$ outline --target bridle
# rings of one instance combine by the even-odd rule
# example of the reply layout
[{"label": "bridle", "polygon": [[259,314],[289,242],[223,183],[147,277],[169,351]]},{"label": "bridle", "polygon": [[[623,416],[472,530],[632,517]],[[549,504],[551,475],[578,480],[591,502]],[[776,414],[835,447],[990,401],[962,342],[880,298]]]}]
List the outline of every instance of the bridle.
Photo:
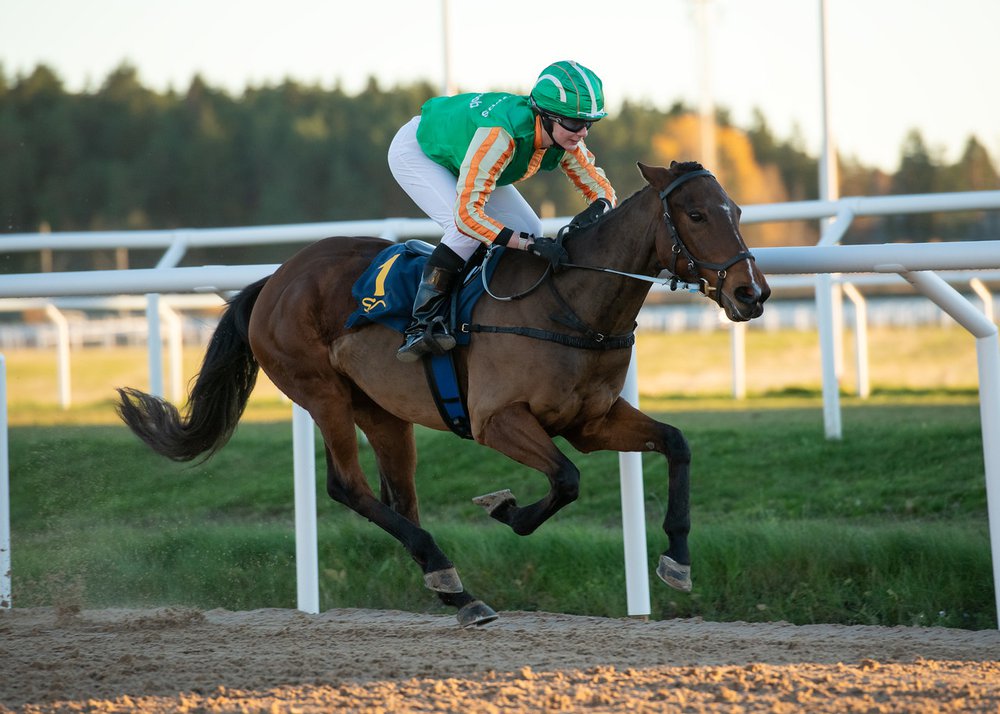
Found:
[{"label": "bridle", "polygon": [[[668,197],[687,181],[704,176],[714,177],[708,170],[700,169],[682,174],[658,194],[663,206],[663,218],[673,242],[669,270],[672,276],[667,279],[625,272],[606,267],[562,263],[563,267],[605,272],[653,283],[667,285],[674,291],[682,285],[685,291],[703,293],[722,307],[722,288],[729,268],[743,260],[755,260],[749,250],[740,252],[722,264],[697,259],[682,240],[670,213]],[[458,327],[462,333],[483,332],[516,334],[585,349],[610,350],[631,347],[634,343],[634,334],[610,335],[599,332],[579,318],[557,289],[554,280],[550,280],[553,270],[549,265],[537,282],[526,290],[510,296],[497,296],[490,290],[486,267],[496,247],[492,245],[487,251],[480,268],[482,282],[486,293],[498,301],[518,300],[534,292],[543,282],[547,282],[560,309],[549,318],[584,335],[581,337],[521,326],[493,326],[465,323]],[[683,256],[687,261],[688,271],[696,275],[699,268],[717,271],[718,282],[715,287],[709,286],[707,278],[699,278],[696,285],[681,280],[677,272],[678,259]],[[564,239],[567,229],[563,228],[557,236],[560,243]]]},{"label": "bridle", "polygon": [[[566,268],[582,269],[609,273],[656,284],[668,286],[673,291],[700,292],[722,306],[722,288],[730,267],[743,260],[756,260],[749,250],[738,253],[723,263],[715,263],[699,259],[693,255],[681,238],[671,215],[668,198],[678,188],[692,179],[704,176],[715,177],[708,169],[699,169],[682,174],[658,193],[663,207],[663,217],[672,241],[670,266],[665,266],[672,276],[665,278],[625,272],[606,267],[566,263],[560,264]],[[486,293],[495,300],[502,301],[518,300],[534,292],[551,274],[551,266],[547,268],[537,282],[522,292],[509,296],[497,296],[489,288],[485,267],[494,253],[494,246],[490,246],[483,261],[482,280]],[[677,267],[678,259],[683,256],[687,261],[688,271],[696,275],[699,268],[716,271],[718,278],[717,286],[710,286],[706,278],[698,278],[698,283],[690,283],[679,278]],[[568,226],[560,230],[557,238],[561,243],[565,236]]]},{"label": "bridle", "polygon": [[[682,240],[671,215],[668,199],[671,193],[687,182],[695,178],[705,176],[714,178],[713,174],[704,168],[682,174],[659,193],[663,208],[663,217],[672,240],[670,265],[665,267],[673,277],[669,280],[673,290],[680,280],[677,268],[678,259],[682,257],[687,261],[688,272],[698,275],[698,269],[713,270],[717,273],[718,281],[715,287],[709,285],[707,278],[698,278],[703,294],[713,299],[722,307],[722,289],[729,268],[735,264],[744,260],[756,260],[749,250],[738,253],[723,263],[714,263],[696,258]],[[711,292],[717,293],[712,297]]]}]

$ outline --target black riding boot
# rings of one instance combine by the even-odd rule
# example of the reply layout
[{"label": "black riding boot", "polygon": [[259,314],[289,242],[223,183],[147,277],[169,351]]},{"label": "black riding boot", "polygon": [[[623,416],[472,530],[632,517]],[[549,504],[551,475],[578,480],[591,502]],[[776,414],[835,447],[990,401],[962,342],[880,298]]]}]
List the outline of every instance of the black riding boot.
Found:
[{"label": "black riding boot", "polygon": [[465,261],[447,246],[439,244],[427,260],[413,306],[413,321],[405,332],[405,342],[397,352],[397,359],[404,362],[415,362],[429,352],[441,353],[452,349],[456,344],[455,337],[448,331],[445,318],[436,315],[447,300]]}]

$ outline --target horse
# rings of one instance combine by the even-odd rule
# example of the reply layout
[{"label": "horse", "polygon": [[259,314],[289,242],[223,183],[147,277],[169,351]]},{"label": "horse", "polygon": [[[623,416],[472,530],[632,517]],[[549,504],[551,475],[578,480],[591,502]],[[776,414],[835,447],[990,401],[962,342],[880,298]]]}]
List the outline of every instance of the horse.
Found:
[{"label": "horse", "polygon": [[[638,313],[656,277],[667,269],[674,279],[695,285],[736,323],[761,316],[770,290],[739,230],[740,209],[710,172],[696,162],[672,163],[669,168],[639,164],[645,185],[595,222],[565,236],[569,263],[556,269],[530,252],[508,250],[497,262],[488,287],[491,296],[521,299],[481,299],[474,308],[471,340],[453,351],[456,375],[467,404],[471,438],[546,476],[549,493],[534,503],[521,505],[508,489],[472,499],[518,535],[528,535],[579,496],[580,472],[552,440],[560,435],[579,451],[657,452],[667,459],[668,503],[662,527],[668,540],[655,572],[669,587],[691,591],[689,537],[690,448],[680,429],[652,419],[621,397]],[[130,387],[118,388],[117,414],[155,452],[179,462],[211,457],[233,435],[261,368],[279,390],[311,415],[325,443],[327,494],[395,537],[422,569],[425,586],[452,608],[462,628],[496,620],[497,612],[465,589],[454,565],[420,523],[415,483],[416,459],[413,424],[444,431],[450,428],[436,407],[421,364],[396,360],[401,334],[380,324],[344,325],[356,305],[351,286],[390,242],[376,237],[330,237],[301,249],[269,276],[250,285],[231,298],[210,341],[183,414],[173,404]],[[359,464],[357,428],[365,435],[376,458],[380,488],[377,497]]]}]

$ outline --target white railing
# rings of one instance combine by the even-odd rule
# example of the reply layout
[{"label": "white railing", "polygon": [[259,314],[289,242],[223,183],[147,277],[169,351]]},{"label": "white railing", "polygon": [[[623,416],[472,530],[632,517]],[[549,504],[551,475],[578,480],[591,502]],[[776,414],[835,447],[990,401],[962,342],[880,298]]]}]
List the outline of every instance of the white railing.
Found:
[{"label": "white railing", "polygon": [[[407,238],[437,238],[441,230],[429,219],[394,218],[386,219],[284,225],[171,230],[10,234],[0,237],[0,252],[28,252],[44,250],[87,250],[117,248],[164,249],[156,268],[177,267],[189,248],[305,243],[331,235],[376,235],[392,240]],[[842,239],[856,217],[917,213],[1000,209],[1000,191],[984,191],[873,197],[848,197],[833,201],[814,201],[744,206],[742,221],[746,224],[782,221],[827,220],[818,245],[831,247]],[[841,372],[841,292],[838,277],[811,277],[815,286],[821,348],[825,431],[828,438],[839,439],[842,434],[839,400],[839,376]],[[160,334],[161,317],[169,322],[172,350],[177,351],[177,314],[161,307],[160,293],[147,291],[146,315],[151,336]],[[745,324],[732,327],[733,397],[745,398]],[[164,396],[162,343],[153,339],[148,350],[150,393]],[[41,292],[29,292],[34,275],[0,277],[0,297],[49,297]],[[947,281],[973,280],[972,289],[988,304],[993,300],[977,274],[963,278],[947,275]],[[569,221],[569,217],[543,219],[544,232],[552,234]],[[60,345],[60,375],[68,376],[68,350],[65,334]],[[859,291],[846,289],[861,323],[864,304]],[[866,334],[859,332],[854,354],[860,365],[866,344]],[[178,289],[187,292],[219,292],[206,282]],[[783,280],[779,277],[771,282],[777,293],[782,287],[801,283],[801,277]],[[177,398],[180,362],[172,362],[173,397]],[[59,326],[60,318],[54,306],[48,310],[51,319]],[[60,403],[68,407],[68,393],[63,389]],[[866,394],[867,386],[859,381],[858,394]],[[16,292],[3,292],[8,284]],[[137,272],[137,280],[149,274]]]},{"label": "white railing", "polygon": [[[959,242],[924,245],[901,244],[861,246],[835,246],[856,216],[943,211],[1000,209],[1000,191],[896,197],[858,198],[745,207],[743,222],[834,219],[824,227],[819,246],[796,248],[763,248],[755,251],[760,268],[768,275],[815,274],[823,364],[824,420],[829,438],[840,438],[839,399],[835,363],[833,276],[837,273],[894,273],[900,275],[975,335],[979,368],[980,409],[997,612],[1000,619],[1000,356],[996,326],[936,274],[934,270],[990,270],[1000,268],[1000,241]],[[72,240],[63,235],[32,234],[0,238],[0,251],[124,247],[150,247],[152,242],[166,249],[156,269],[0,276],[0,297],[50,297],[61,295],[157,294],[178,292],[219,293],[236,290],[274,271],[276,265],[175,267],[189,246],[310,241],[330,234],[387,234],[398,231],[393,237],[430,237],[438,234],[431,221],[399,220],[244,229],[206,229],[199,231],[142,232],[143,241],[133,234],[77,234]],[[314,430],[307,414],[297,406],[293,411],[295,462],[297,568],[299,608],[309,612],[318,612],[318,567],[315,542],[315,466],[312,447]],[[623,504],[628,614],[649,615],[641,463],[635,454],[621,454]],[[623,396],[637,404],[638,390],[633,359]],[[544,224],[546,232],[557,230],[567,219],[551,219]],[[152,322],[159,314],[157,297],[146,311]],[[0,553],[9,553],[9,543],[0,543]]]}]

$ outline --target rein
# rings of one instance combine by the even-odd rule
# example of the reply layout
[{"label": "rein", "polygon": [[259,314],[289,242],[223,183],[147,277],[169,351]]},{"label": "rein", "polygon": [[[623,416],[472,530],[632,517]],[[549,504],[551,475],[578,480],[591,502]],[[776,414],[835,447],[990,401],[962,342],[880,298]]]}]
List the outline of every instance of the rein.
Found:
[{"label": "rein", "polygon": [[490,246],[482,263],[481,278],[486,293],[492,298],[499,301],[511,301],[521,299],[531,294],[546,281],[562,311],[549,317],[553,320],[579,332],[584,336],[569,335],[536,328],[516,326],[497,326],[463,323],[457,326],[459,331],[465,333],[489,333],[512,334],[553,342],[575,348],[595,350],[609,350],[633,347],[635,340],[634,332],[623,335],[608,335],[595,330],[579,317],[558,291],[554,281],[550,279],[552,275],[551,265],[547,266],[540,278],[526,290],[509,296],[497,296],[489,288],[486,265],[495,252],[495,246]]},{"label": "rein", "polygon": [[[625,272],[607,267],[562,263],[562,267],[607,273],[656,284],[669,286],[672,291],[701,292],[722,306],[722,288],[729,268],[743,260],[756,260],[749,250],[738,253],[722,264],[697,259],[691,252],[681,238],[671,215],[667,197],[687,181],[704,176],[714,177],[710,170],[700,169],[682,174],[658,194],[663,207],[663,218],[673,242],[669,270],[671,277],[663,278]],[[463,323],[457,327],[463,333],[473,332],[513,334],[555,342],[576,348],[606,350],[631,347],[635,340],[634,332],[626,335],[610,336],[596,331],[580,319],[560,294],[551,278],[553,271],[550,265],[536,282],[524,291],[508,296],[497,296],[490,290],[485,267],[495,252],[496,246],[490,246],[483,260],[481,277],[485,292],[496,301],[511,301],[521,299],[531,294],[546,281],[562,310],[561,314],[550,315],[550,319],[582,333],[584,337],[572,336],[534,328],[512,326],[506,327]],[[697,283],[683,281],[678,277],[677,262],[682,255],[686,260],[689,272],[697,274],[698,268],[716,271],[718,278],[717,286],[709,286],[707,278],[700,278]],[[559,231],[557,238],[562,243],[566,231],[566,226]]]}]

